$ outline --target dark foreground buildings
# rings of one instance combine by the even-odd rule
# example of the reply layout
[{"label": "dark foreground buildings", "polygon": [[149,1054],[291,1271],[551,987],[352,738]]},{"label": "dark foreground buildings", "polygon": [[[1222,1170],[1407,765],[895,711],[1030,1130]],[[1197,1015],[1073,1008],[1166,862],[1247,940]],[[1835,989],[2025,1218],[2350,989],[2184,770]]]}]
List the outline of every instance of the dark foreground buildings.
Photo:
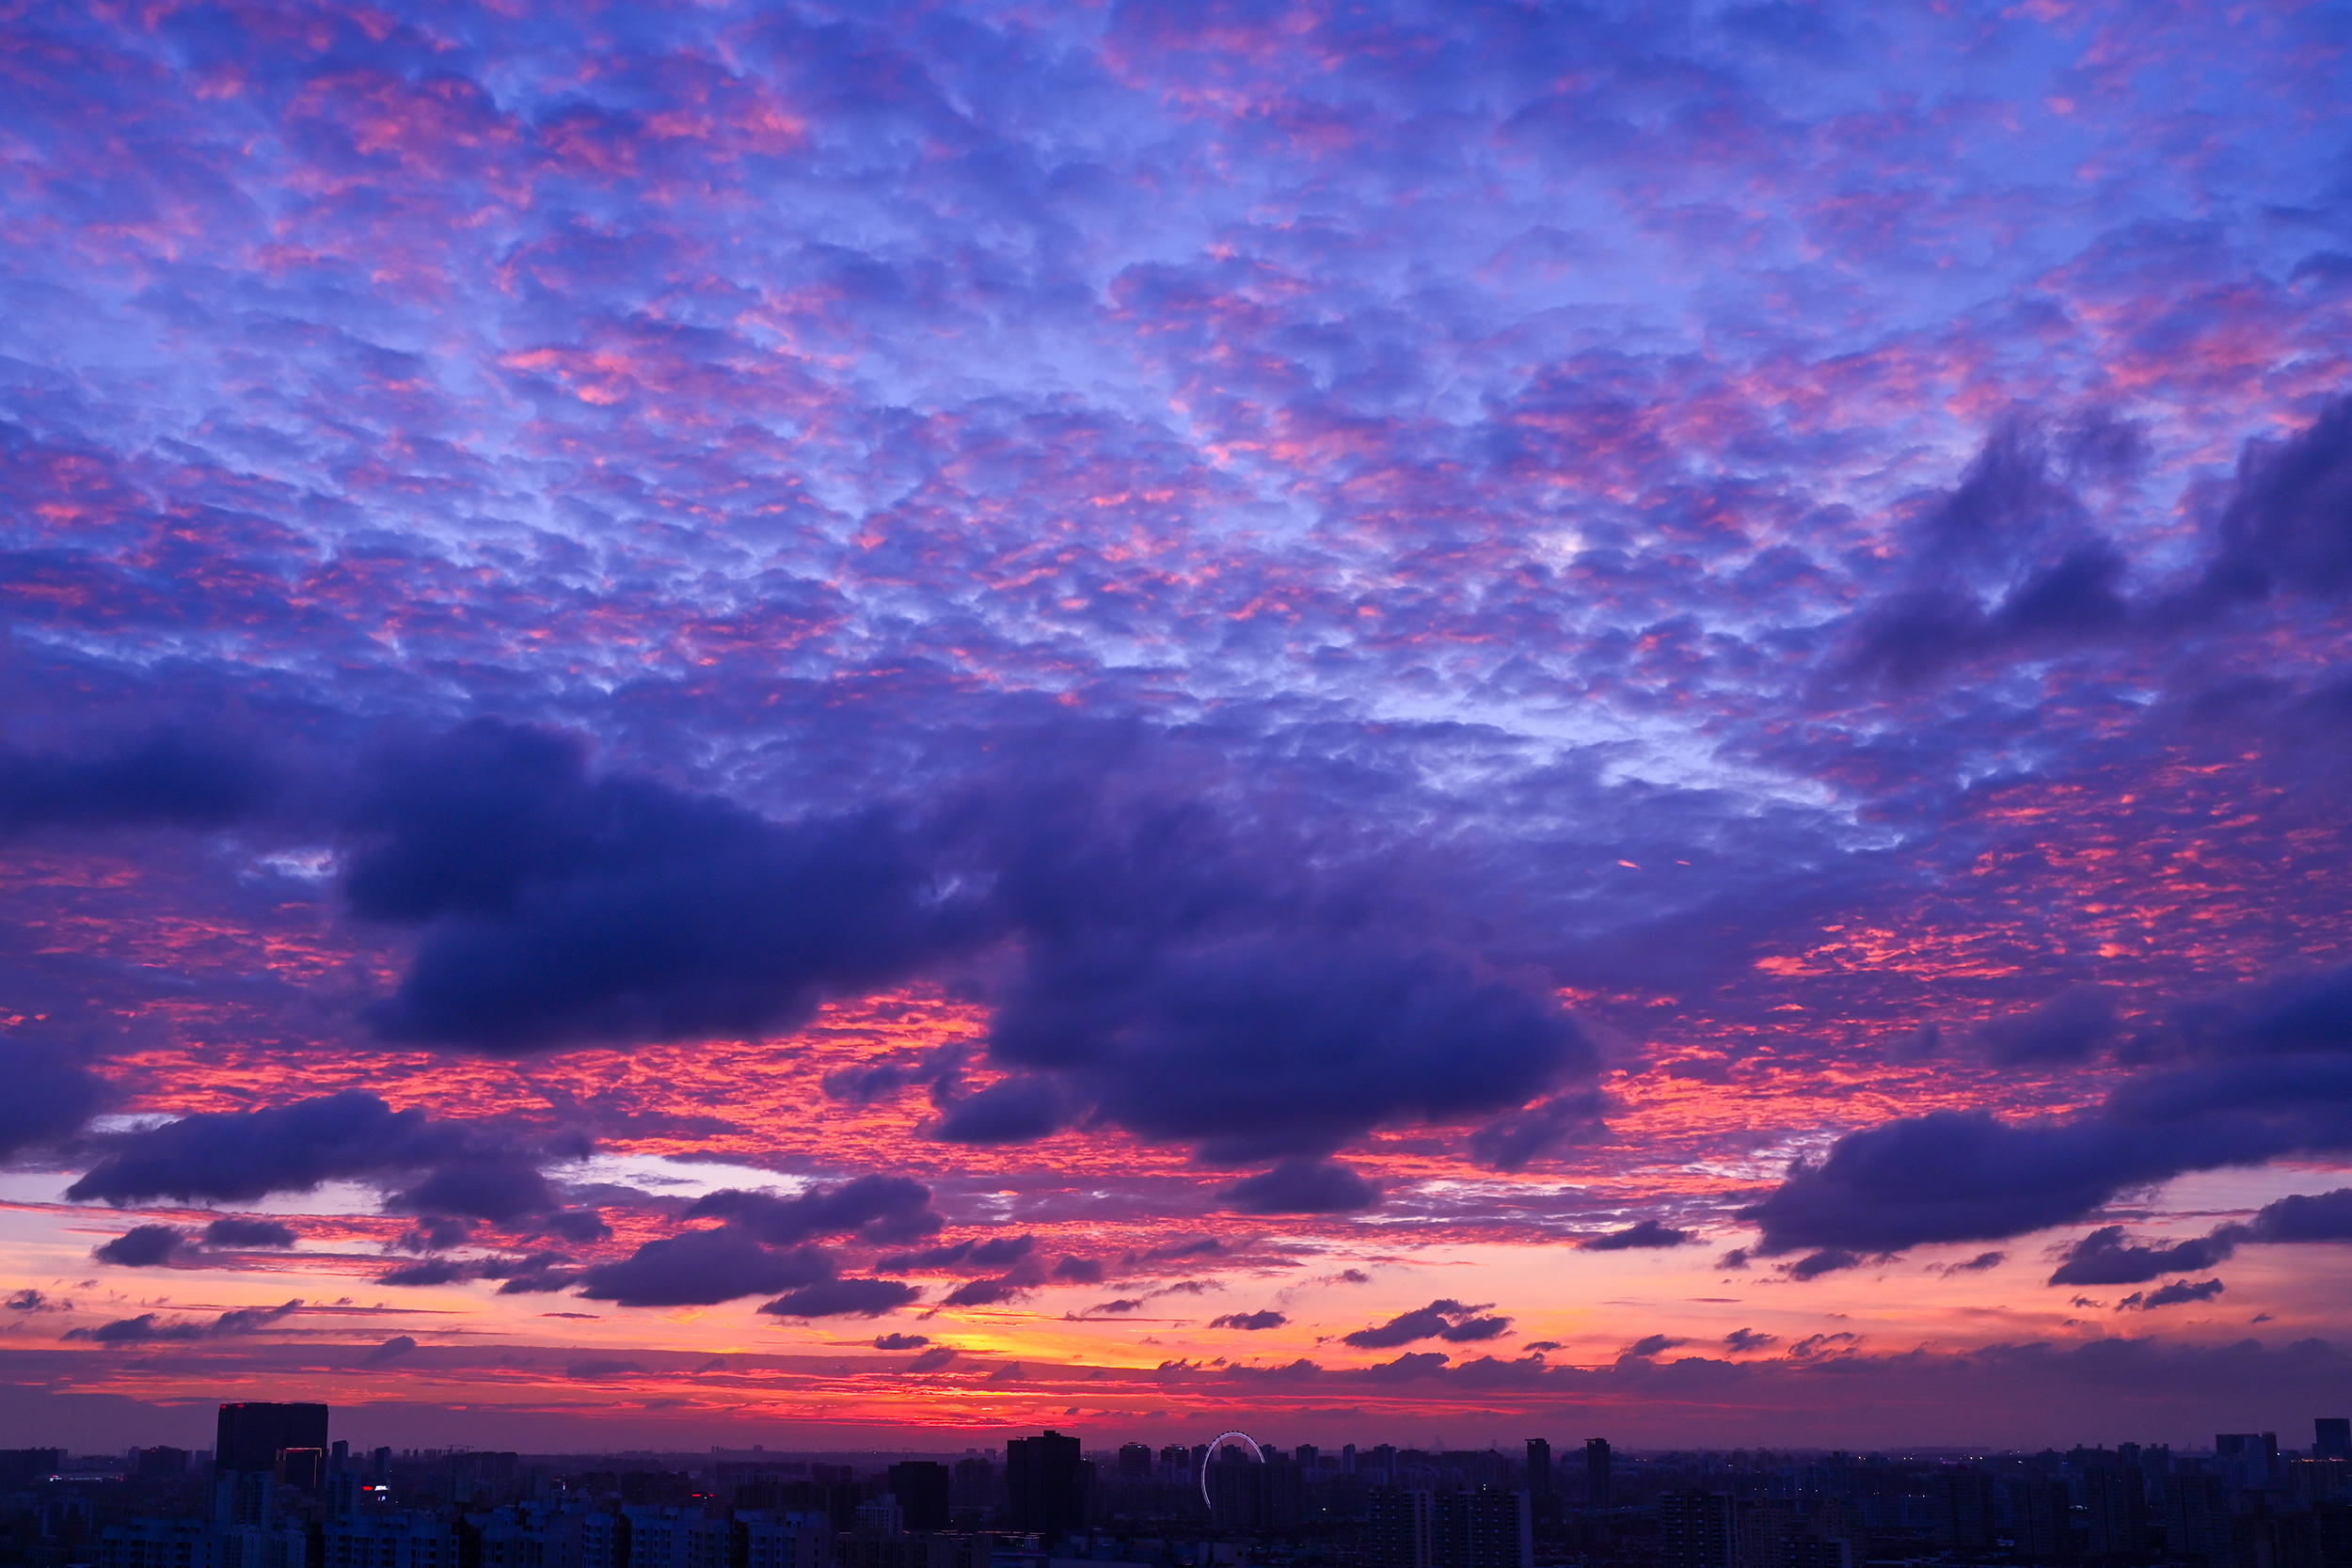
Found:
[{"label": "dark foreground buildings", "polygon": [[1506,1450],[1432,1450],[1392,1446],[1111,1445],[1088,1452],[1076,1435],[1049,1432],[955,1459],[741,1454],[548,1458],[466,1449],[358,1453],[331,1439],[324,1407],[249,1403],[224,1407],[215,1453],[154,1447],[79,1458],[51,1448],[0,1451],[0,1563],[38,1568],[1079,1568],[1078,1562],[1146,1568],[2352,1568],[2352,1425],[2327,1418],[2301,1449],[2265,1433],[2220,1433],[2209,1452],[2136,1446],[1967,1456],[1696,1451],[1633,1454],[1590,1439],[1581,1473],[1561,1473],[1544,1438]]}]

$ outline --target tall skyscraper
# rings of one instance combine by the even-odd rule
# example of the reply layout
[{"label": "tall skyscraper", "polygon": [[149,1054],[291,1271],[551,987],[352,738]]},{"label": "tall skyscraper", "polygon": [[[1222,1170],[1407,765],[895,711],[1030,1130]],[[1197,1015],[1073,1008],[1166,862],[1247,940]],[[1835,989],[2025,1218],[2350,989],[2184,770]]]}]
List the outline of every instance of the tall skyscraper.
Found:
[{"label": "tall skyscraper", "polygon": [[1268,1526],[1267,1464],[1252,1458],[1236,1444],[1228,1444],[1210,1460],[1205,1471],[1212,1518],[1216,1528],[1222,1530],[1255,1530]]},{"label": "tall skyscraper", "polygon": [[1139,1481],[1149,1480],[1152,1466],[1152,1450],[1144,1443],[1130,1442],[1122,1445],[1119,1450],[1119,1475],[1122,1481]]},{"label": "tall skyscraper", "polygon": [[[1439,1492],[1432,1498],[1429,1515],[1430,1568],[1532,1568],[1533,1547],[1530,1502],[1526,1492],[1484,1488],[1471,1492]],[[1732,1568],[1727,1558],[1720,1568]]]},{"label": "tall skyscraper", "polygon": [[2087,1465],[2082,1474],[2086,1531],[2085,1550],[2092,1558],[2106,1559],[2140,1556],[2145,1552],[2147,1530],[2144,1481],[2136,1463],[2127,1466],[2120,1462]]},{"label": "tall skyscraper", "polygon": [[220,1405],[216,1432],[215,1471],[266,1472],[276,1476],[278,1454],[288,1449],[327,1449],[328,1406],[310,1403],[240,1402]]},{"label": "tall skyscraper", "polygon": [[1589,1507],[1605,1509],[1613,1506],[1613,1494],[1612,1479],[1611,1446],[1605,1438],[1593,1438],[1586,1441],[1584,1449],[1586,1480],[1586,1502]]},{"label": "tall skyscraper", "polygon": [[952,1475],[946,1464],[933,1461],[907,1461],[890,1465],[887,1474],[889,1493],[898,1499],[904,1528],[911,1530],[946,1530],[950,1525]]},{"label": "tall skyscraper", "polygon": [[1552,1463],[1550,1446],[1546,1438],[1526,1439],[1526,1472],[1527,1489],[1533,1498],[1549,1497],[1553,1490]]},{"label": "tall skyscraper", "polygon": [[1009,1522],[1013,1530],[1055,1537],[1084,1527],[1086,1512],[1085,1470],[1078,1438],[1049,1430],[1038,1436],[1009,1440],[1007,1446],[1007,1477]]},{"label": "tall skyscraper", "polygon": [[1428,1491],[1384,1486],[1374,1489],[1367,1500],[1372,1568],[1431,1568],[1431,1528],[1432,1496]]},{"label": "tall skyscraper", "polygon": [[2352,1418],[2320,1418],[2314,1419],[2314,1441],[2311,1456],[2315,1459],[2337,1459],[2352,1461]]},{"label": "tall skyscraper", "polygon": [[1664,1568],[1734,1568],[1734,1510],[1730,1497],[1704,1491],[1679,1490],[1663,1493],[1659,1499],[1660,1543]]}]

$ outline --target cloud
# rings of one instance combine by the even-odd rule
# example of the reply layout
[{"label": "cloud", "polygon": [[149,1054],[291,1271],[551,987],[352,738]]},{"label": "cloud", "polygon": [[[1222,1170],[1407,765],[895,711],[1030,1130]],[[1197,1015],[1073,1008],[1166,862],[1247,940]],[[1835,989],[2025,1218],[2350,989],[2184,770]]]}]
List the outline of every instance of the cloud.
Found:
[{"label": "cloud", "polygon": [[859,993],[908,974],[981,933],[974,911],[941,897],[906,834],[879,812],[780,824],[716,798],[686,795],[644,777],[590,774],[585,748],[572,736],[482,719],[381,758],[353,814],[354,845],[343,891],[358,915],[422,927],[415,956],[397,990],[368,1014],[385,1039],[510,1052],[573,1044],[775,1033],[802,1023],[828,992]]},{"label": "cloud", "polygon": [[927,1336],[893,1332],[878,1336],[872,1342],[874,1348],[885,1351],[901,1351],[921,1350],[932,1342]]},{"label": "cloud", "polygon": [[1585,1238],[1577,1243],[1583,1250],[1610,1251],[1634,1249],[1669,1248],[1684,1244],[1695,1239],[1695,1232],[1667,1227],[1654,1219],[1645,1219],[1624,1229]]},{"label": "cloud", "polygon": [[1270,1170],[1242,1180],[1223,1189],[1220,1195],[1223,1206],[1242,1212],[1260,1214],[1351,1212],[1377,1206],[1381,1196],[1376,1186],[1351,1168],[1333,1162],[1294,1158],[1279,1163]]},{"label": "cloud", "polygon": [[2069,987],[2026,1013],[1987,1024],[1977,1030],[1976,1038],[1988,1059],[2000,1066],[2083,1061],[2113,1038],[2119,1026],[2114,997],[2103,987]]},{"label": "cloud", "polygon": [[1028,1294],[1033,1288],[1032,1281],[1009,1275],[999,1277],[969,1280],[951,1291],[943,1300],[943,1305],[950,1307],[978,1307],[995,1305],[1020,1299]]},{"label": "cloud", "polygon": [[814,1187],[791,1199],[765,1193],[728,1189],[707,1194],[688,1209],[686,1218],[721,1217],[771,1244],[790,1245],[823,1236],[855,1233],[870,1243],[901,1243],[938,1231],[944,1221],[930,1208],[930,1189],[908,1178],[870,1174],[830,1187]]},{"label": "cloud", "polygon": [[1654,1356],[1668,1349],[1687,1344],[1687,1339],[1673,1338],[1661,1334],[1653,1334],[1629,1344],[1621,1354],[1626,1357],[1644,1358]]},{"label": "cloud", "polygon": [[278,1221],[235,1216],[224,1216],[208,1223],[201,1238],[207,1245],[230,1248],[292,1248],[299,1241],[299,1234],[291,1227]]},{"label": "cloud", "polygon": [[371,1092],[348,1090],[255,1111],[201,1113],[105,1140],[103,1156],[66,1190],[72,1201],[99,1200],[119,1205],[156,1198],[252,1202],[276,1192],[309,1192],[332,1180],[421,1180],[386,1199],[390,1209],[511,1220],[553,1198],[532,1162],[535,1158],[578,1158],[589,1150],[585,1141],[573,1136],[538,1154],[516,1147],[502,1132],[429,1118],[421,1109],[395,1111]]},{"label": "cloud", "polygon": [[584,1271],[579,1294],[587,1299],[611,1300],[624,1306],[712,1305],[748,1296],[817,1284],[833,1278],[836,1270],[831,1256],[811,1245],[789,1250],[772,1250],[734,1227],[686,1231],[642,1244],[627,1259],[593,1265]]},{"label": "cloud", "polygon": [[11,1093],[0,1097],[0,1159],[61,1140],[77,1131],[104,1103],[106,1093],[103,1082],[74,1061],[59,1043],[14,1033],[0,1037],[0,1080],[11,1085]]},{"label": "cloud", "polygon": [[2007,1254],[2000,1251],[1985,1251],[1966,1259],[1938,1266],[1932,1271],[1945,1277],[1953,1277],[1963,1274],[1986,1272],[1998,1266],[2007,1259]]},{"label": "cloud", "polygon": [[908,1253],[893,1254],[878,1259],[875,1267],[891,1273],[915,1269],[947,1269],[985,1270],[1007,1267],[1028,1256],[1034,1247],[1034,1236],[1022,1235],[983,1239],[974,1238]]},{"label": "cloud", "polygon": [[185,1235],[175,1227],[162,1225],[143,1225],[133,1228],[94,1248],[92,1257],[101,1261],[127,1267],[147,1267],[167,1262],[188,1243]]},{"label": "cloud", "polygon": [[904,1370],[918,1373],[941,1370],[953,1364],[958,1358],[958,1352],[951,1347],[939,1346],[922,1353],[907,1362]]},{"label": "cloud", "polygon": [[1782,1267],[1781,1272],[1798,1282],[1808,1281],[1829,1273],[1843,1271],[1859,1266],[1865,1259],[1858,1254],[1843,1248],[1823,1248]]},{"label": "cloud", "polygon": [[0,751],[0,839],[49,827],[97,829],[151,825],[197,830],[223,827],[252,811],[263,801],[270,784],[265,768],[248,752],[165,726],[138,737],[95,747],[81,754]]},{"label": "cloud", "polygon": [[1508,1331],[1508,1317],[1480,1317],[1491,1305],[1468,1306],[1451,1299],[1438,1299],[1425,1307],[1397,1315],[1381,1324],[1342,1336],[1342,1343],[1359,1349],[1387,1349],[1432,1338],[1456,1342],[1470,1342],[1494,1338]]},{"label": "cloud", "polygon": [[2224,1292],[2225,1286],[2217,1277],[2200,1282],[2177,1281],[2151,1292],[2135,1292],[2119,1303],[2116,1310],[2150,1310],[2174,1306],[2212,1300]]},{"label": "cloud", "polygon": [[1057,1261],[1051,1274],[1055,1280],[1084,1284],[1100,1284],[1104,1276],[1104,1270],[1100,1260],[1066,1256]]},{"label": "cloud", "polygon": [[1040,1078],[1012,1076],[948,1104],[931,1134],[946,1142],[983,1146],[1030,1142],[1057,1132],[1070,1119],[1071,1110],[1062,1092],[1053,1084]]},{"label": "cloud", "polygon": [[873,1317],[888,1313],[921,1299],[921,1290],[898,1281],[875,1278],[827,1278],[795,1289],[759,1307],[759,1312],[774,1316],[807,1319],[850,1315]]},{"label": "cloud", "polygon": [[2047,1283],[2054,1285],[2093,1286],[2142,1283],[2164,1274],[2206,1269],[2230,1258],[2235,1251],[2235,1238],[2219,1234],[2158,1247],[2124,1244],[2122,1226],[2103,1227],[2075,1242]]},{"label": "cloud", "polygon": [[1725,1335],[1723,1341],[1728,1351],[1739,1354],[1760,1349],[1777,1342],[1777,1337],[1767,1333],[1762,1333],[1747,1328],[1741,1328]]},{"label": "cloud", "polygon": [[62,1338],[69,1340],[87,1340],[107,1344],[198,1340],[236,1337],[262,1332],[303,1307],[303,1301],[295,1298],[275,1307],[240,1308],[224,1311],[210,1323],[188,1321],[163,1322],[152,1312],[87,1328],[70,1329]]},{"label": "cloud", "polygon": [[2252,440],[2242,451],[2233,492],[2220,520],[2217,551],[2209,570],[2209,582],[2232,598],[2257,598],[2275,592],[2332,595],[2352,588],[2352,399],[2337,398],[2326,404],[2310,426],[2284,441]]},{"label": "cloud", "polygon": [[1227,1314],[1212,1319],[1209,1327],[1249,1331],[1261,1331],[1285,1326],[1289,1321],[1283,1313],[1270,1308],[1254,1312]]},{"label": "cloud", "polygon": [[418,1348],[418,1342],[412,1336],[401,1335],[390,1338],[370,1350],[362,1359],[362,1364],[370,1366],[383,1365],[405,1356]]},{"label": "cloud", "polygon": [[1471,1158],[1479,1164],[1503,1172],[1518,1172],[1561,1145],[1580,1141],[1603,1131],[1600,1119],[1606,1104],[1605,1097],[1595,1089],[1553,1095],[1531,1107],[1511,1113],[1480,1129],[1470,1139]]},{"label": "cloud", "polygon": [[392,1269],[378,1276],[378,1284],[402,1287],[434,1287],[469,1279],[475,1276],[476,1271],[471,1265],[444,1259],[427,1259]]},{"label": "cloud", "polygon": [[2243,1232],[2247,1240],[2265,1243],[2316,1243],[2352,1241],[2352,1188],[2342,1188],[2315,1196],[2292,1195],[2261,1208]]},{"label": "cloud", "polygon": [[2124,1078],[2101,1101],[2073,1116],[2010,1122],[1982,1110],[1932,1112],[1845,1134],[1821,1161],[1794,1163],[1780,1187],[1739,1214],[1762,1225],[1764,1251],[1777,1253],[1809,1247],[1886,1253],[1928,1243],[1999,1240],[2078,1220],[2125,1191],[2191,1171],[2261,1163],[2283,1154],[2352,1148],[2352,972],[2338,971],[2282,987],[2254,988],[2213,1001],[2197,1013],[2185,1059]]},{"label": "cloud", "polygon": [[574,1380],[595,1382],[622,1377],[644,1375],[646,1369],[640,1363],[628,1360],[604,1357],[588,1357],[571,1362],[565,1367],[564,1375]]}]

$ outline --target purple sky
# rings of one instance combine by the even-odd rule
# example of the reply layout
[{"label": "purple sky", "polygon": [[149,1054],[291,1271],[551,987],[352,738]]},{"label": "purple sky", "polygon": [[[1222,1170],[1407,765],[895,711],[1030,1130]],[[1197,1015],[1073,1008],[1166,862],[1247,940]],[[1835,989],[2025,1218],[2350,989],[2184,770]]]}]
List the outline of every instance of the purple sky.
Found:
[{"label": "purple sky", "polygon": [[2352,204],[2345,7],[2030,4],[2016,6],[0,6],[0,1065],[19,1089],[0,1106],[0,1416],[32,1441],[198,1440],[219,1397],[326,1397],[355,1442],[612,1443],[965,1439],[1037,1421],[1169,1442],[1247,1415],[1269,1441],[1617,1435],[1631,1443],[2189,1441],[2352,1409],[2352,1330],[2339,1288],[2352,1234]]}]

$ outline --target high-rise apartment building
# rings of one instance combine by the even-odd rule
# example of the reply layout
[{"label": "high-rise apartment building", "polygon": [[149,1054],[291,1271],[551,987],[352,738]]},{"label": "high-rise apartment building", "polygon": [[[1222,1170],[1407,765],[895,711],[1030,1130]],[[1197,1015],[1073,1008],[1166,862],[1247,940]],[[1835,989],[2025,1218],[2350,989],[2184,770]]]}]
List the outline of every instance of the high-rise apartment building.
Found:
[{"label": "high-rise apartment building", "polygon": [[1008,1522],[1013,1530],[1054,1537],[1083,1528],[1086,1515],[1086,1472],[1078,1438],[1049,1430],[1040,1435],[1010,1440],[1007,1446]]},{"label": "high-rise apartment building", "polygon": [[[946,1464],[931,1461],[907,1461],[890,1465],[887,1474],[889,1493],[896,1497],[907,1530],[946,1530],[951,1519],[952,1475]],[[1150,1450],[1144,1449],[1147,1465]]]},{"label": "high-rise apartment building", "polygon": [[1430,1568],[1531,1568],[1533,1560],[1532,1516],[1528,1493],[1482,1487],[1479,1491],[1440,1492],[1432,1497],[1429,1513]]},{"label": "high-rise apartment building", "polygon": [[1736,1568],[1734,1502],[1728,1496],[1699,1490],[1676,1490],[1661,1494],[1659,1500],[1660,1546],[1664,1568]]},{"label": "high-rise apartment building", "polygon": [[279,1454],[289,1449],[318,1450],[322,1458],[328,1446],[328,1406],[311,1403],[241,1402],[221,1404],[217,1417],[215,1471],[278,1473]]},{"label": "high-rise apartment building", "polygon": [[1431,1531],[1432,1494],[1423,1490],[1383,1486],[1375,1489],[1368,1497],[1369,1560],[1373,1568],[1431,1568]]},{"label": "high-rise apartment building", "polygon": [[1602,1509],[1613,1507],[1613,1492],[1612,1477],[1612,1453],[1609,1442],[1602,1438],[1587,1439],[1584,1447],[1586,1483],[1586,1502],[1588,1507]]}]

